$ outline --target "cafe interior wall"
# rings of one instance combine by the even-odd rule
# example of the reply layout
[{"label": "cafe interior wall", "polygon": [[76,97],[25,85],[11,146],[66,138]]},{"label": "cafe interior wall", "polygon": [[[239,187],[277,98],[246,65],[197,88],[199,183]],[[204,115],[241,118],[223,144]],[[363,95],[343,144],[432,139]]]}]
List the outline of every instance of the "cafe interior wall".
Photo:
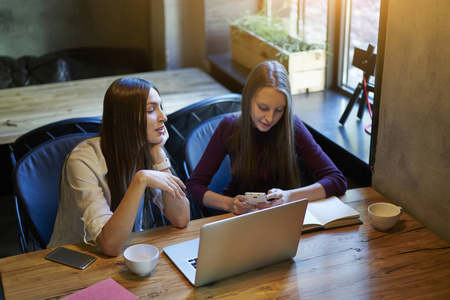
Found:
[{"label": "cafe interior wall", "polygon": [[27,55],[38,56],[51,52],[81,47],[129,47],[141,49],[146,51],[153,70],[174,69],[186,67],[195,67],[206,68],[205,41],[203,10],[203,0],[129,0],[97,0],[93,1],[85,0],[15,0],[0,0],[0,56],[10,56],[16,58]]},{"label": "cafe interior wall", "polygon": [[[158,65],[155,69],[175,69],[183,67],[198,67],[208,72],[209,66],[207,55],[230,51],[230,38],[229,21],[248,13],[254,13],[258,11],[261,5],[260,0],[151,0],[152,38],[154,60]],[[163,44],[159,41],[166,40]]]},{"label": "cafe interior wall", "polygon": [[377,142],[372,183],[373,188],[398,205],[424,225],[450,243],[450,194],[449,189],[450,167],[450,48],[450,19],[448,15],[450,8],[450,0],[399,0],[393,1],[383,0],[383,4],[388,5],[383,71]]},{"label": "cafe interior wall", "polygon": [[16,58],[26,55],[39,56],[51,52],[80,47],[131,47],[145,50],[153,70],[159,70],[197,67],[209,72],[207,54],[222,53],[230,50],[229,21],[248,13],[253,13],[260,9],[260,0],[143,0],[98,0],[94,1],[82,0],[15,0],[0,0],[0,56],[10,56]]},{"label": "cafe interior wall", "polygon": [[110,1],[106,0],[87,1],[83,0],[30,0],[0,0],[0,55],[11,56],[16,58],[26,55],[39,56],[51,52],[80,47],[132,47],[142,49],[149,49],[150,43],[148,32],[148,5],[146,0],[133,0],[131,6],[129,1],[123,0]]}]

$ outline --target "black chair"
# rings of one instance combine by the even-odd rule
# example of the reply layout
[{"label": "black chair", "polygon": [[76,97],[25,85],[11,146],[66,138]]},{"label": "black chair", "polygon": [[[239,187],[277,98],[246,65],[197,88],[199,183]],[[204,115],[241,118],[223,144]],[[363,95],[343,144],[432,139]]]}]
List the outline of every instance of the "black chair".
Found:
[{"label": "black chair", "polygon": [[59,200],[59,176],[66,156],[80,141],[97,135],[100,129],[101,123],[101,117],[92,118],[75,118],[52,123],[33,130],[19,137],[10,147],[10,155],[13,168],[13,183],[15,198],[16,217],[19,230],[19,240],[22,253],[29,252],[28,241],[32,241],[34,250],[38,247],[42,249],[46,247],[52,233]]},{"label": "black chair", "polygon": [[21,249],[24,253],[30,251],[27,245],[28,241],[32,241],[34,251],[37,245],[40,249],[45,249],[52,235],[55,220],[59,202],[59,185],[62,166],[68,153],[81,141],[96,135],[95,133],[75,133],[50,140],[36,147],[29,152],[18,161],[13,171],[13,184],[15,196],[17,218],[19,229]]},{"label": "black chair", "polygon": [[[180,178],[184,183],[187,177],[184,171],[184,163],[183,146],[188,135],[200,124],[204,121],[221,114],[239,111],[241,110],[241,95],[232,93],[223,95],[211,97],[203,100],[179,110],[167,116],[167,129],[169,133],[169,138],[165,145],[165,147],[170,156],[174,168]],[[197,206],[191,202],[191,219],[195,219],[203,217],[203,214]]]},{"label": "black chair", "polygon": [[20,136],[10,147],[10,154],[13,168],[18,160],[35,147],[45,142],[56,138],[62,136],[75,133],[98,133],[100,129],[102,121],[101,117],[92,117],[88,118],[74,118],[51,123],[47,125],[42,126]]},{"label": "black chair", "polygon": [[221,114],[240,111],[241,107],[241,94],[226,94],[209,98],[179,110],[169,115],[168,116],[167,127],[169,134],[169,138],[165,145],[166,149],[170,155],[175,170],[182,180],[185,181],[186,177],[183,171],[183,162],[184,158],[183,151],[183,146],[187,137],[191,131],[204,121]]},{"label": "black chair", "polygon": [[[215,130],[223,118],[230,114],[222,114],[207,120],[202,123],[190,133],[186,139],[184,146],[184,168],[188,178],[200,160]],[[227,186],[231,179],[231,165],[229,156],[226,155],[221,165],[216,173],[213,177],[208,187],[211,190],[217,193],[221,193]],[[194,206],[198,213],[200,213],[204,216],[208,216],[214,214],[205,207]]]}]

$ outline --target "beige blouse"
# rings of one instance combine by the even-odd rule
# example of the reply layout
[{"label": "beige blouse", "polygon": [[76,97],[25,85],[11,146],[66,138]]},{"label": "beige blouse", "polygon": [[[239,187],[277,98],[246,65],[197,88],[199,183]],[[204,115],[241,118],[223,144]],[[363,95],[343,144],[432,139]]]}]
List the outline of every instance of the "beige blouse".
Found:
[{"label": "beige blouse", "polygon": [[[106,181],[107,168],[105,160],[100,147],[100,137],[95,137],[84,141],[77,145],[68,157],[62,169],[60,189],[60,201],[53,233],[47,248],[82,242],[83,241],[88,244],[96,245],[95,241],[102,229],[113,213],[110,208],[111,202],[110,190]],[[159,208],[162,212],[164,208],[161,190],[152,189],[152,194],[155,195],[152,200]],[[134,231],[142,230],[142,225],[143,199],[142,201],[135,222]]]}]

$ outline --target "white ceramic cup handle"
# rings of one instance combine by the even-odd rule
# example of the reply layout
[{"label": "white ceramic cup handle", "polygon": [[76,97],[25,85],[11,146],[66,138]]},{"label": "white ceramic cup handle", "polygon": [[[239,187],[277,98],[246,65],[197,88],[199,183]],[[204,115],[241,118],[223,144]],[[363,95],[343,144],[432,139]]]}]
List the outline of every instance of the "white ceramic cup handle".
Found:
[{"label": "white ceramic cup handle", "polygon": [[400,215],[398,216],[401,216],[403,212],[403,208],[401,206],[397,206],[400,210]]}]

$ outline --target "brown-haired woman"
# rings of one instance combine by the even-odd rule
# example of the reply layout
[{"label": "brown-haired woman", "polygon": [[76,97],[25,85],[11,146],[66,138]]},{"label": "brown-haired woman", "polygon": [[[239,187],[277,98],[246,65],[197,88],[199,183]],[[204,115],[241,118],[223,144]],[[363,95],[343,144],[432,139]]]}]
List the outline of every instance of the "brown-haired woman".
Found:
[{"label": "brown-haired woman", "polygon": [[172,174],[170,163],[165,152],[164,145],[168,138],[168,134],[164,124],[168,120],[162,110],[161,101],[157,88],[149,81],[138,78],[121,78],[113,82],[106,92],[104,99],[103,120],[99,136],[84,141],[77,145],[67,158],[62,171],[60,189],[60,202],[53,234],[48,247],[54,247],[83,241],[93,245],[97,244],[106,255],[118,256],[131,232],[166,224],[170,223],[179,228],[185,227],[190,219],[189,203],[183,191],[185,186],[180,179]]},{"label": "brown-haired woman", "polygon": [[[298,199],[307,198],[311,201],[331,196],[344,194],[347,188],[347,181],[343,175],[315,141],[298,117],[293,116],[291,91],[288,74],[282,64],[276,61],[265,61],[256,66],[249,75],[242,94],[241,115],[235,114],[225,117],[218,126],[197,166],[186,183],[191,200],[201,205],[220,211],[225,211],[241,214],[256,208],[260,209]],[[215,193],[207,188],[226,154],[229,154],[232,168],[232,179],[222,194]],[[266,192],[268,203],[262,202],[255,206],[246,202],[245,192]],[[316,182],[309,184],[302,183],[300,174],[304,171],[298,168],[301,160],[315,176]]]}]

